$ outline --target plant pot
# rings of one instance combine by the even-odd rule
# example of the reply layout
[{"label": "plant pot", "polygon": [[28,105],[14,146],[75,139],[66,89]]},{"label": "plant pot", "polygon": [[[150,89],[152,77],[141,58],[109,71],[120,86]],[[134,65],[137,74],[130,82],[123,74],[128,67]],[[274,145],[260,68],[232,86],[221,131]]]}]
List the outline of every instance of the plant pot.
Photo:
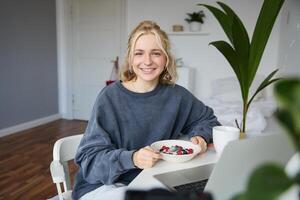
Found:
[{"label": "plant pot", "polygon": [[197,22],[192,22],[189,24],[189,28],[191,32],[197,32],[201,30],[201,23]]},{"label": "plant pot", "polygon": [[240,132],[240,137],[238,138],[242,139],[245,139],[247,136],[245,132]]}]

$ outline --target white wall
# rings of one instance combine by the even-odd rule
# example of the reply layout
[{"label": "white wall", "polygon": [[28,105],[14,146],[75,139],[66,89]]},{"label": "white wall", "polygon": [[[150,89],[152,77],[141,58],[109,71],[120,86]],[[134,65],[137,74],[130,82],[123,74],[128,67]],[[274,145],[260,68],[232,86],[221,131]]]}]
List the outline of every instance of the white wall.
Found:
[{"label": "white wall", "polygon": [[281,27],[280,34],[279,62],[279,66],[281,66],[281,74],[284,76],[295,76],[300,77],[300,59],[299,55],[300,49],[300,0],[288,0],[285,4],[282,11]]},{"label": "white wall", "polygon": [[[173,52],[176,57],[182,57],[186,65],[195,69],[194,86],[194,94],[201,99],[208,98],[211,94],[211,83],[216,79],[235,75],[229,65],[222,55],[212,46],[208,46],[209,43],[216,40],[224,40],[226,37],[216,19],[212,16],[208,10],[198,6],[199,0],[154,0],[150,1],[146,0],[127,0],[127,35],[141,20],[154,20],[167,32],[171,30],[173,24],[182,24],[188,31],[188,24],[184,21],[187,12],[197,11],[201,9],[206,13],[205,23],[202,28],[203,33],[208,31],[209,35],[203,36],[198,35],[192,36],[169,36],[173,45]],[[241,18],[251,36],[254,29],[255,23],[258,16],[263,0],[223,0],[223,2],[232,7]],[[259,72],[266,75],[277,67],[278,57],[279,35],[279,21],[278,19],[272,33],[266,50],[262,60]],[[200,2],[217,6],[215,1],[204,0]]]}]

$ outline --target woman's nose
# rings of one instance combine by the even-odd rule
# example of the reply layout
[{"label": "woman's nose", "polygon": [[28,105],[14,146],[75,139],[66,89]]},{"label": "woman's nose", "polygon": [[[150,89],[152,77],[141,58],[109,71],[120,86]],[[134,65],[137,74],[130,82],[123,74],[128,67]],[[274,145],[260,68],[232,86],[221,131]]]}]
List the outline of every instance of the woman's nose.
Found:
[{"label": "woman's nose", "polygon": [[147,66],[151,65],[152,63],[151,55],[145,55],[144,60],[144,64]]}]

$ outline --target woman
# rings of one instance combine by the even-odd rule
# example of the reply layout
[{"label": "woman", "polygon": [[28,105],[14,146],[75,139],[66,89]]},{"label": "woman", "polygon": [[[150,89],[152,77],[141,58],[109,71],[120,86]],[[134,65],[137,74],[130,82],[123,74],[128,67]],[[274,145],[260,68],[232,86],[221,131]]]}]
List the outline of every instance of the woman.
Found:
[{"label": "woman", "polygon": [[106,197],[113,199],[110,195],[116,194],[118,190],[125,190],[123,186],[128,184],[144,169],[152,167],[162,156],[148,146],[152,143],[159,140],[177,138],[182,134],[189,136],[192,142],[201,146],[202,152],[206,151],[207,145],[212,139],[211,132],[213,126],[220,125],[211,109],[198,100],[186,89],[175,84],[176,76],[176,68],[174,59],[171,55],[169,41],[165,32],[156,24],[150,21],[143,21],[130,34],[125,64],[121,76],[121,80],[114,83],[104,88],[97,98],[90,121],[79,147],[75,160],[79,167],[74,189],[72,194],[74,199],[106,199]]}]

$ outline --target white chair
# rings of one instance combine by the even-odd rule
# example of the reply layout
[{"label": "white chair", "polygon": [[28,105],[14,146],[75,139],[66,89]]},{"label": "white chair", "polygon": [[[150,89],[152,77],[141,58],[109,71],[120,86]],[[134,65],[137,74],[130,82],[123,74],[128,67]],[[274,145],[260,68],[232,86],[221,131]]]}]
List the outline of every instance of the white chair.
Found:
[{"label": "white chair", "polygon": [[[53,149],[53,160],[50,165],[50,170],[53,182],[56,184],[59,199],[62,200],[71,200],[71,196],[72,190],[70,179],[68,164],[68,161],[74,159],[76,152],[76,151],[83,136],[83,134],[79,134],[81,135],[77,135],[65,137],[60,139],[55,142]],[[63,191],[62,188],[61,183],[63,186]]]}]

